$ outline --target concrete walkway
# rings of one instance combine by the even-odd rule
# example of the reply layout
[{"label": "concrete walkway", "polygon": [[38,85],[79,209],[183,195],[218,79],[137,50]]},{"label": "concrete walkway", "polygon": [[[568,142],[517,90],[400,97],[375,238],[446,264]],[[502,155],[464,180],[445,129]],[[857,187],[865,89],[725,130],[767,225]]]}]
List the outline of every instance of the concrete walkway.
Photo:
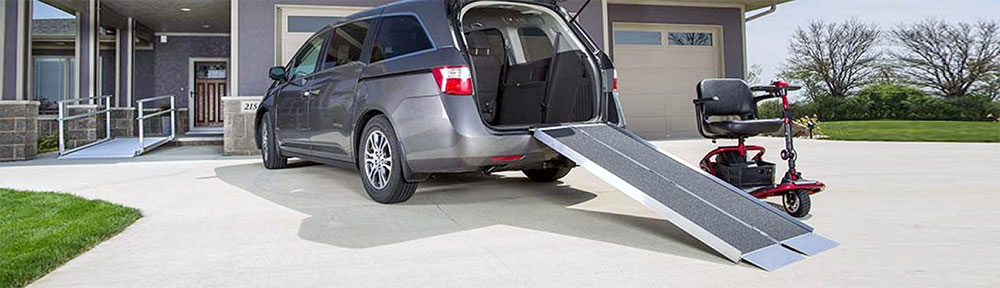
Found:
[{"label": "concrete walkway", "polygon": [[[1000,285],[1000,192],[1000,145],[799,141],[800,169],[809,177],[824,180],[831,188],[814,198],[813,216],[805,221],[843,246],[768,274],[747,264],[735,265],[582,169],[575,169],[561,184],[532,184],[516,172],[490,176],[445,176],[422,185],[412,200],[400,205],[379,205],[366,198],[356,171],[299,162],[286,170],[268,171],[253,157],[220,157],[216,147],[169,147],[129,160],[56,160],[49,157],[28,162],[0,164],[0,187],[61,191],[140,208],[146,216],[122,233],[35,282],[32,287],[651,287],[726,286],[734,287],[913,286],[986,287]],[[661,147],[694,163],[713,145],[707,140],[659,141]],[[771,150],[768,159],[776,161],[781,139],[754,139]]]}]

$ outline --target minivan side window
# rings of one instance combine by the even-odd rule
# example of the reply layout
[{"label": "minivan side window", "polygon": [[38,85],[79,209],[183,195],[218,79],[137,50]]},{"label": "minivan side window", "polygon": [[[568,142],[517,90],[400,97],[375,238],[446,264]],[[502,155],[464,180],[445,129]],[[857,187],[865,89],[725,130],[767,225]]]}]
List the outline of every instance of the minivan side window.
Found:
[{"label": "minivan side window", "polygon": [[328,69],[360,60],[365,38],[371,26],[371,20],[363,20],[356,22],[345,24],[333,30],[331,44],[327,51],[323,69]]},{"label": "minivan side window", "polygon": [[375,62],[393,58],[407,54],[432,48],[432,45],[419,21],[413,16],[403,15],[401,16],[390,16],[382,18],[382,23],[380,26],[373,49],[371,57],[371,62]]},{"label": "minivan side window", "polygon": [[311,74],[315,72],[320,58],[319,58],[323,44],[328,35],[329,32],[323,32],[325,34],[315,37],[305,44],[296,56],[292,60],[292,65],[289,70],[292,78]]}]

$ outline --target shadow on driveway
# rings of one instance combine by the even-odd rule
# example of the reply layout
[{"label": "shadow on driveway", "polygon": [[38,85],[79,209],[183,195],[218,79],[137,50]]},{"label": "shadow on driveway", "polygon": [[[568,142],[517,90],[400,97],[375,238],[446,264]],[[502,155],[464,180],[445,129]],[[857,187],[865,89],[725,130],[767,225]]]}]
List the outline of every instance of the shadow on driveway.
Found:
[{"label": "shadow on driveway", "polygon": [[376,203],[368,198],[361,184],[357,170],[317,165],[306,162],[293,162],[287,170],[267,170],[257,163],[219,167],[215,172],[219,179],[264,199],[311,216],[301,223],[298,236],[307,240],[347,248],[360,249],[392,244],[495,225],[506,225],[588,239],[718,263],[730,263],[706,246],[665,220],[582,210],[570,207],[597,198],[596,194],[575,189],[561,183],[535,183],[523,177],[485,176],[476,174],[444,175],[422,183],[412,199],[402,204],[386,205]]}]

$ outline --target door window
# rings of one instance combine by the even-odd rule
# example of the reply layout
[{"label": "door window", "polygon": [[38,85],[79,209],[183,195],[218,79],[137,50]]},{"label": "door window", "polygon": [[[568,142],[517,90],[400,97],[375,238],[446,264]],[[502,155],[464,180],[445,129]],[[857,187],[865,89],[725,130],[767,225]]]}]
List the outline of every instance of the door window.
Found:
[{"label": "door window", "polygon": [[305,45],[293,59],[293,65],[289,71],[291,72],[292,78],[308,75],[314,73],[316,70],[323,44],[328,35],[328,31],[323,34],[313,38]]},{"label": "door window", "polygon": [[327,52],[324,66],[324,70],[353,62],[360,61],[362,49],[364,45],[365,38],[371,26],[371,20],[364,20],[343,25],[335,29],[333,33],[330,47]]},{"label": "door window", "polygon": [[618,30],[614,30],[614,44],[619,45],[662,45],[662,36],[661,32],[655,31]]},{"label": "door window", "polygon": [[668,35],[668,42],[670,45],[681,46],[713,46],[713,39],[712,33],[694,32],[669,32]]},{"label": "door window", "polygon": [[392,16],[383,18],[371,56],[371,62],[375,62],[383,60],[390,59],[415,52],[429,49],[433,47],[425,31],[417,18],[413,16]]}]

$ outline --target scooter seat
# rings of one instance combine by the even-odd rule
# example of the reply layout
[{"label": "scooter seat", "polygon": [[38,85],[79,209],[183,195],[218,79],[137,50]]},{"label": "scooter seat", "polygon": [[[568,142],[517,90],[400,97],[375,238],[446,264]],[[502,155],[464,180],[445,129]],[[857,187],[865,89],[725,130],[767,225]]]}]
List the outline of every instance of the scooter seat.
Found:
[{"label": "scooter seat", "polygon": [[729,137],[747,137],[761,134],[778,132],[781,128],[783,123],[783,119],[755,119],[753,120],[731,120],[711,122],[706,123],[705,130],[717,135]]}]

